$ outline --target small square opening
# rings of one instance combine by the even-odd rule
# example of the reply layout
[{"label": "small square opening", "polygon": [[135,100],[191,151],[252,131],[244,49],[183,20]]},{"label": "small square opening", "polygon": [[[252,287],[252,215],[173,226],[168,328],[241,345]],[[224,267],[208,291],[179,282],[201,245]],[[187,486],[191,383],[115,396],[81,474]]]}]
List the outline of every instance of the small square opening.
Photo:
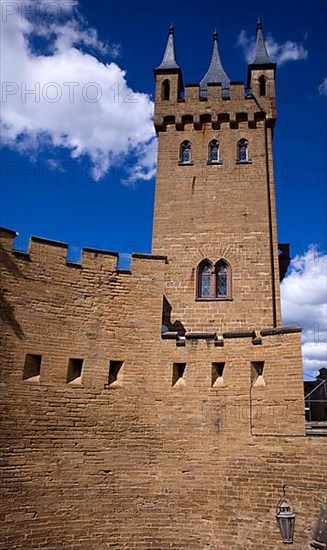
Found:
[{"label": "small square opening", "polygon": [[117,385],[122,382],[123,374],[122,369],[124,362],[122,361],[112,360],[114,361],[110,361],[109,368],[108,385]]},{"label": "small square opening", "polygon": [[81,383],[82,375],[83,362],[84,360],[83,359],[75,358],[70,358],[69,361],[68,366],[67,379],[67,383],[75,382],[76,383]]},{"label": "small square opening", "polygon": [[251,362],[251,385],[254,386],[265,386],[265,381],[263,375],[264,365],[264,361],[253,361],[255,362]]},{"label": "small square opening", "polygon": [[212,387],[220,386],[223,385],[223,375],[225,364],[225,362],[213,362],[212,365],[212,378],[211,383]]},{"label": "small square opening", "polygon": [[173,366],[173,371],[172,384],[173,388],[177,383],[179,386],[182,381],[184,382],[183,377],[186,366],[186,363],[174,363]]},{"label": "small square opening", "polygon": [[36,382],[40,375],[40,373],[42,357],[41,355],[33,354],[26,354],[25,359],[23,375],[23,380],[28,380],[35,379]]}]

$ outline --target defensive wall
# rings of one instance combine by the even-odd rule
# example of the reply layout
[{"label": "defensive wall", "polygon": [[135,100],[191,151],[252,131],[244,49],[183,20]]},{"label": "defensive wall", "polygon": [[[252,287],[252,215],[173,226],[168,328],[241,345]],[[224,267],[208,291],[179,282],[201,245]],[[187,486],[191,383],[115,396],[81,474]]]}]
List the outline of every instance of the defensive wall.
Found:
[{"label": "defensive wall", "polygon": [[12,250],[15,231],[1,230],[1,289],[2,350],[1,369],[2,434],[2,549],[33,549],[158,549],[283,549],[275,518],[275,509],[284,483],[303,489],[289,491],[297,514],[294,550],[307,550],[326,485],[326,448],[324,438],[305,436],[302,380],[297,367],[300,361],[300,330],[293,327],[250,327],[226,331],[182,332],[172,325],[161,334],[164,306],[165,278],[169,257],[133,254],[131,271],[117,271],[117,253],[83,249],[81,264],[66,262],[67,245],[33,237],[27,254]]}]

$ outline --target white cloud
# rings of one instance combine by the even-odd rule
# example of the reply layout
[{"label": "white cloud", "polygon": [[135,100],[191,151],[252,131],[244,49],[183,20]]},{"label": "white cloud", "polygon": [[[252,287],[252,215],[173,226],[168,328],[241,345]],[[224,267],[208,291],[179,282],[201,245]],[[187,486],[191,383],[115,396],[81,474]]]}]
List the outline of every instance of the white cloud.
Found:
[{"label": "white cloud", "polygon": [[312,376],[316,376],[320,368],[327,367],[327,255],[320,253],[316,246],[311,246],[304,255],[295,257],[291,263],[289,275],[283,281],[281,287],[283,322],[287,325],[294,325],[303,327],[302,340],[302,348],[304,372]]},{"label": "white cloud", "polygon": [[[110,46],[100,40],[95,29],[87,27],[77,10],[77,1],[50,2],[52,8],[60,5],[60,13],[52,9],[51,16],[41,10],[50,4],[45,0],[34,2],[24,0],[20,3],[7,3],[16,6],[15,11],[2,13],[2,51],[7,53],[1,56],[2,97],[1,127],[3,143],[17,150],[34,155],[43,145],[67,148],[73,158],[80,158],[86,155],[91,161],[94,179],[99,179],[113,166],[121,165],[125,180],[148,179],[154,176],[156,159],[155,151],[156,142],[153,124],[153,103],[147,94],[133,91],[128,84],[125,71],[114,61],[119,54],[119,47],[116,43]],[[112,57],[107,64],[96,57],[95,52]],[[36,38],[42,40],[43,52],[39,51],[40,46]]]},{"label": "white cloud", "polygon": [[327,96],[327,77],[326,77],[323,82],[319,85],[318,90],[319,94],[322,95]]},{"label": "white cloud", "polygon": [[[303,45],[289,40],[281,44],[274,40],[272,36],[268,34],[266,41],[267,52],[271,59],[271,60],[275,62],[280,66],[289,61],[294,61],[307,59],[308,52]],[[255,36],[248,37],[246,31],[242,30],[238,36],[236,45],[242,48],[247,63],[252,63],[255,56]]]},{"label": "white cloud", "polygon": [[150,180],[153,176],[155,165],[155,161],[157,157],[157,140],[152,140],[147,148],[140,152],[139,157],[139,162],[134,164],[126,178],[122,179],[122,183],[129,185],[141,178],[145,180]]},{"label": "white cloud", "polygon": [[251,63],[253,60],[255,56],[255,40],[253,36],[249,38],[245,30],[241,30],[240,35],[239,33],[236,45],[236,46],[240,46],[243,50],[244,55],[247,62],[247,63]]}]

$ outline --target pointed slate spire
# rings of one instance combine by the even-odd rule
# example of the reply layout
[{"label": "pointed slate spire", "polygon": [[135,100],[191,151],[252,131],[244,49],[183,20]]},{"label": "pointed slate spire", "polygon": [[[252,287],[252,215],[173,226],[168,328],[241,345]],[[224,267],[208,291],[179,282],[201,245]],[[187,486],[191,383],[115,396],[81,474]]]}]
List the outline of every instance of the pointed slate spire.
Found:
[{"label": "pointed slate spire", "polygon": [[176,54],[174,42],[174,27],[172,23],[170,26],[168,38],[166,47],[162,62],[157,68],[157,70],[168,69],[180,69],[176,62]]},{"label": "pointed slate spire", "polygon": [[274,64],[269,57],[267,51],[264,39],[262,28],[262,24],[260,18],[258,18],[256,36],[256,45],[255,58],[251,65],[265,65],[269,64],[273,65]]},{"label": "pointed slate spire", "polygon": [[200,83],[200,91],[203,93],[207,92],[207,87],[208,83],[222,84],[222,89],[225,90],[229,88],[230,80],[224,70],[220,57],[218,47],[218,34],[216,29],[213,36],[213,51],[211,61],[209,68],[207,72],[203,78]]}]

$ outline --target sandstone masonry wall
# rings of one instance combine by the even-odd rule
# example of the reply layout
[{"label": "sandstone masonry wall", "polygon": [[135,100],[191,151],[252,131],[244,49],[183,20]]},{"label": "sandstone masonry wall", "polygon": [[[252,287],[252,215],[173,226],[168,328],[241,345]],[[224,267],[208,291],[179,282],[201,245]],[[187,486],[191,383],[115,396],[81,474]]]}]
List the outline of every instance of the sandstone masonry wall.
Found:
[{"label": "sandstone masonry wall", "polygon": [[[252,337],[224,338],[222,347],[212,338],[162,339],[160,332],[165,272],[169,267],[165,259],[134,256],[131,273],[117,273],[115,255],[88,251],[83,254],[82,266],[66,266],[66,248],[32,239],[29,256],[11,251],[13,234],[5,230],[2,234],[2,357],[1,361],[2,441],[2,548],[33,549],[159,549],[282,549],[274,515],[283,482],[307,487],[309,492],[290,492],[298,514],[294,550],[307,548],[326,480],[325,446],[322,439],[305,437],[301,380],[296,365],[300,360],[299,332],[261,336],[261,344],[254,345]],[[22,380],[25,353],[43,355],[39,381]],[[67,385],[67,365],[70,357],[84,358],[81,382]],[[119,385],[108,386],[109,361],[125,361]],[[257,385],[251,362],[265,361],[263,373],[265,386]],[[213,386],[212,363],[225,363],[222,380]],[[187,363],[182,378],[174,387],[174,363]]]}]

